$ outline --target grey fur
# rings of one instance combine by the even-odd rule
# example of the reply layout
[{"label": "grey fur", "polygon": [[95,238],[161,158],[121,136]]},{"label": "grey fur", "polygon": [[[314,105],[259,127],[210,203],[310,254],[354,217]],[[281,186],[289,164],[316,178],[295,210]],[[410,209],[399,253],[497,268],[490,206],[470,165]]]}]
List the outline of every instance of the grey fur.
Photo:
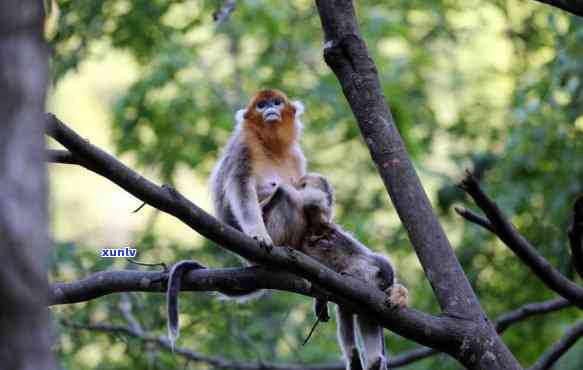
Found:
[{"label": "grey fur", "polygon": [[[298,249],[339,273],[347,274],[367,282],[373,282],[381,290],[387,292],[392,300],[391,290],[396,286],[395,269],[388,258],[379,254],[375,254],[339,226],[332,223],[332,212],[334,204],[334,191],[328,180],[319,174],[309,174],[301,178],[296,187],[280,186],[267,205],[263,208],[265,221],[268,231],[274,240]],[[388,370],[388,363],[385,356],[383,330],[381,326],[366,317],[355,314],[341,307],[337,308],[338,338],[348,370],[363,369],[362,361],[366,362],[366,370]],[[317,234],[334,232],[341,235],[333,243]],[[356,344],[356,328],[361,335],[363,348],[359,349]],[[327,317],[327,313],[320,312],[316,309],[317,316]],[[325,302],[317,302],[316,307],[325,306]],[[399,286],[406,294],[405,287]],[[406,296],[398,297],[406,300]],[[403,305],[399,301],[395,305]]]}]

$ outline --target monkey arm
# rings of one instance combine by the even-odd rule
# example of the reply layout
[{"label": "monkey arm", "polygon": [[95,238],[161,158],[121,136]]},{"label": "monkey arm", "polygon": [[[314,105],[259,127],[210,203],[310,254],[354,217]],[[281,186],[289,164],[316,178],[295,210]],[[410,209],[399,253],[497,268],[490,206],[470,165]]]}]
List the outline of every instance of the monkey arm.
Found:
[{"label": "monkey arm", "polygon": [[252,237],[262,243],[269,245],[273,244],[271,239],[267,232],[265,225],[263,221],[262,214],[256,190],[256,182],[252,177],[242,176],[237,176],[226,189],[226,196],[232,212],[239,225],[244,233]]},{"label": "monkey arm", "polygon": [[395,271],[393,266],[389,259],[382,255],[373,254],[374,263],[379,270],[377,274],[376,281],[377,285],[380,289],[384,291],[394,285],[395,281]]}]

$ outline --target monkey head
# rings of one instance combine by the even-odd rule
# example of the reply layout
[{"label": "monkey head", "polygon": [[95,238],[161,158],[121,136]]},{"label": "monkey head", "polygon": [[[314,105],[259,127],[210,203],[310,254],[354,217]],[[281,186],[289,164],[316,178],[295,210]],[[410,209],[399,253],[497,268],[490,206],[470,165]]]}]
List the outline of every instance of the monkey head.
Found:
[{"label": "monkey head", "polygon": [[334,194],[334,190],[328,179],[322,175],[317,173],[310,173],[303,176],[294,184],[296,188],[301,194],[308,211],[308,215],[312,223],[329,223],[332,221],[335,198]]},{"label": "monkey head", "polygon": [[267,89],[258,91],[245,109],[238,112],[237,116],[238,120],[243,120],[257,124],[273,125],[279,123],[293,123],[297,117],[303,113],[303,105],[299,102],[290,102],[286,95],[281,91],[274,89]]}]

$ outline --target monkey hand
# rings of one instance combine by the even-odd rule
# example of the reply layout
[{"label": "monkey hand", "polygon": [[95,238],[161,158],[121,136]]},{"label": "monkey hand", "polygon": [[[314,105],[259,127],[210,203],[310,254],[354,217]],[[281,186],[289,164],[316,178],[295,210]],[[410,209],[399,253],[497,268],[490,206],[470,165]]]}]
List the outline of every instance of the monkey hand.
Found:
[{"label": "monkey hand", "polygon": [[407,289],[402,284],[396,283],[384,291],[388,296],[388,302],[390,306],[400,308],[404,308],[408,307],[409,294]]},{"label": "monkey hand", "polygon": [[258,226],[249,230],[247,234],[258,242],[261,248],[265,248],[266,252],[270,253],[273,247],[273,242],[271,238],[265,229],[265,227]]}]

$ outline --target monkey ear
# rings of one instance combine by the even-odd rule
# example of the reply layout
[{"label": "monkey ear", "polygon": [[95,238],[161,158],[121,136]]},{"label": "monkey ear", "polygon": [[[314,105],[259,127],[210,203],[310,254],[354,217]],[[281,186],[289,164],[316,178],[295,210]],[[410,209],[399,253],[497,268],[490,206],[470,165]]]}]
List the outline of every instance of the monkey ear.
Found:
[{"label": "monkey ear", "polygon": [[235,120],[237,125],[241,124],[244,120],[246,118],[246,114],[247,112],[245,108],[238,110],[235,115]]},{"label": "monkey ear", "polygon": [[297,118],[301,116],[304,112],[304,106],[301,102],[296,100],[297,101],[292,101],[291,104],[295,111],[295,117]]}]

